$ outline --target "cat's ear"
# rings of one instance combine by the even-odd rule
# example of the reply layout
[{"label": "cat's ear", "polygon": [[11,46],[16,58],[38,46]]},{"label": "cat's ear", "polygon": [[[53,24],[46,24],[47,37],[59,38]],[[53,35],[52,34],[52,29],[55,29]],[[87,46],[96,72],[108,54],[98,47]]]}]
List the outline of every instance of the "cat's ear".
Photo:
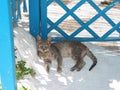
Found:
[{"label": "cat's ear", "polygon": [[52,37],[48,37],[47,41],[50,43],[51,43],[52,39]]},{"label": "cat's ear", "polygon": [[39,44],[42,40],[40,36],[38,34],[37,38],[37,42],[39,42]]}]

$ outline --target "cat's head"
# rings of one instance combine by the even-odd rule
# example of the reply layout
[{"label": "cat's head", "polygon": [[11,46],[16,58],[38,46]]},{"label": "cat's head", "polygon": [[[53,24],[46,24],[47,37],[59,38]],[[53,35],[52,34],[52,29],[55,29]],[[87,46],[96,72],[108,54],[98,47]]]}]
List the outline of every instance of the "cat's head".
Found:
[{"label": "cat's head", "polygon": [[52,40],[52,38],[50,37],[46,40],[42,40],[40,36],[37,36],[37,51],[43,56],[45,56],[49,54],[51,42]]}]

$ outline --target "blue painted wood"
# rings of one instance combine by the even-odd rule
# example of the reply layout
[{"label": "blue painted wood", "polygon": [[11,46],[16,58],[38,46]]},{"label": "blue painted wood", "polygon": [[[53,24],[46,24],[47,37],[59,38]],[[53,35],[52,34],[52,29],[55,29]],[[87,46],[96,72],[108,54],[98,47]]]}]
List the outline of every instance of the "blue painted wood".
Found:
[{"label": "blue painted wood", "polygon": [[[103,11],[99,9],[97,5],[91,0],[87,0],[88,2],[89,3],[90,3],[92,7],[96,9],[97,12],[98,10],[98,15],[97,15],[94,17],[89,21],[87,21],[89,22],[85,24],[81,21],[80,20],[77,16],[76,18],[76,15],[72,14],[71,16],[83,26],[81,27],[72,34],[71,33],[71,37],[74,37],[84,29],[86,29],[91,35],[95,37],[95,39],[98,38],[101,38],[99,36],[95,36],[96,34],[92,31],[94,30],[91,30],[88,26],[94,22],[95,20],[101,16],[102,16],[107,20],[105,21],[109,21],[107,22],[111,24],[111,26],[113,26],[114,28],[115,24],[105,13],[106,12],[114,6],[115,6],[116,1],[115,3],[115,1],[109,6],[103,10]],[[64,9],[66,8],[62,6]],[[89,24],[88,25],[88,23],[89,23]],[[97,39],[97,40],[98,40],[99,39]],[[103,40],[103,39],[102,38],[102,40]]]},{"label": "blue painted wood", "polygon": [[16,1],[15,0],[11,0],[11,4],[12,12],[13,19],[13,23],[17,26],[17,20],[18,22],[16,11]]},{"label": "blue painted wood", "polygon": [[18,5],[17,6],[17,10],[18,8],[17,13],[17,19],[21,19],[21,11],[20,4],[20,0],[17,0]]},{"label": "blue painted wood", "polygon": [[[120,28],[120,21],[119,23],[114,26],[114,27],[104,34],[101,38],[104,39],[108,37],[111,33],[118,29],[120,29],[119,26]],[[120,38],[120,37],[119,36],[119,38]]]},{"label": "blue painted wood", "polygon": [[10,0],[0,0],[0,22],[1,20],[0,25],[0,70],[2,85],[2,90],[17,90],[16,85],[16,81],[15,77],[16,79],[15,73],[16,69],[15,71],[15,66],[14,51],[13,36],[12,24],[11,13]]},{"label": "blue painted wood", "polygon": [[[95,5],[95,3],[92,1],[91,0],[88,0],[90,4],[93,6],[93,8],[95,8],[97,12],[98,11],[98,14],[91,18],[87,23],[85,23],[85,26],[83,24],[82,27],[79,28],[77,31],[71,34],[72,37],[75,37],[78,33],[80,33],[83,29],[86,29],[86,26],[88,26],[90,25],[101,16],[106,13],[108,10],[110,10],[115,4],[111,6],[108,6],[102,10],[99,9],[98,6]],[[114,2],[114,3],[116,3]],[[84,27],[84,28],[83,28]]]},{"label": "blue painted wood", "polygon": [[[82,28],[82,30],[80,30],[81,32],[83,29],[87,29],[90,34],[93,35],[95,38],[99,38],[99,36],[85,24],[84,24],[84,22],[73,13],[78,8],[83,4],[85,3],[86,0],[83,0],[79,2],[75,7],[72,8],[71,10],[62,3],[60,0],[58,0],[56,1],[61,7],[63,7],[63,8],[66,12],[69,12],[67,13],[66,17],[64,17],[65,15],[61,18],[54,25],[52,25],[53,27],[51,27],[51,29],[49,28],[50,29],[49,31],[56,27],[58,24],[61,23],[63,20],[66,19],[66,17],[68,17],[70,14],[78,23],[81,24],[84,28]],[[77,30],[70,37],[74,37],[75,34],[77,35],[78,33],[81,33],[79,32],[79,29]],[[77,32],[77,34],[76,33]],[[64,17],[64,18],[63,18]],[[77,31],[78,31],[78,32]]]},{"label": "blue painted wood", "polygon": [[[115,25],[115,23],[104,13],[100,16],[104,16],[103,17],[113,28]],[[102,11],[93,1],[89,0],[88,1],[95,10],[99,13]],[[107,12],[109,9],[108,7],[112,7],[111,8],[113,7],[118,3],[120,2],[113,1],[110,6],[106,7],[107,8],[108,8]],[[117,31],[120,33],[118,29]]]},{"label": "blue painted wood", "polygon": [[[56,27],[54,28],[60,33],[60,34],[66,38],[70,37],[61,29],[62,28]],[[55,24],[49,19],[48,18],[48,23],[51,25]]]},{"label": "blue painted wood", "polygon": [[[60,18],[55,22],[52,22],[47,16],[47,8],[54,0],[40,0],[40,19],[39,20],[40,24],[39,22],[40,27],[39,32],[43,39],[46,39],[48,34],[54,29],[62,35],[63,37],[59,38],[61,37],[55,37],[54,40],[65,39],[74,40],[79,39],[83,41],[108,41],[106,40],[111,41],[120,40],[119,36],[118,38],[117,36],[116,39],[112,37],[108,37],[114,30],[115,32],[115,28],[120,34],[119,22],[117,25],[109,16],[107,16],[106,12],[110,10],[112,8],[118,3],[120,2],[120,0],[114,0],[112,3],[102,10],[97,6],[93,0],[81,0],[71,9],[70,9],[64,4],[63,3],[61,0],[55,0],[55,2],[67,12]],[[88,21],[85,24],[75,13],[74,15],[74,11],[78,9],[81,5],[85,4],[85,2],[88,2],[98,13],[94,16]],[[93,30],[89,27],[91,24],[99,18],[102,17],[113,27],[111,30],[105,33],[102,37],[98,37],[100,36]],[[70,35],[69,35],[62,30],[62,29],[57,26],[64,21],[68,16],[71,16],[82,26],[79,28],[74,32]],[[93,37],[87,38],[86,37],[80,38],[79,38],[75,36],[84,30],[84,29],[88,31]],[[49,26],[51,27],[47,28],[47,24],[51,25]]]},{"label": "blue painted wood", "polygon": [[47,39],[47,33],[48,35],[47,26],[47,4],[46,0],[40,0],[41,2],[40,1],[41,8],[40,6],[41,13],[40,11],[41,16],[40,20],[41,24],[40,22],[41,27],[40,25],[41,32],[41,36],[43,40]]},{"label": "blue painted wood", "polygon": [[[78,8],[84,3],[85,3],[85,0],[81,1],[83,2],[80,1],[76,6],[72,8],[74,11],[72,11],[66,6],[64,5],[66,4],[61,3],[63,2],[59,0],[55,1],[62,7],[63,7],[63,9],[67,12],[71,12],[67,14],[70,15],[81,25],[83,25],[84,28],[82,28],[81,32],[83,29],[87,29],[90,34],[96,38],[100,38],[99,37],[94,31],[91,30],[93,29],[91,29],[87,26],[86,25],[81,19],[76,16],[73,12]],[[62,19],[64,18],[58,19],[62,21],[58,23],[58,24],[62,22],[64,19]],[[63,33],[63,31],[61,30],[59,30],[60,33]],[[69,36],[70,39],[72,37],[73,39],[73,36]],[[57,26],[54,26],[55,29],[56,27],[59,28]],[[77,32],[79,30],[74,31]],[[67,17],[68,17],[68,16],[67,15]],[[58,22],[58,21],[57,20],[57,22]],[[54,24],[53,23],[53,25],[54,25]],[[52,25],[51,24],[51,26],[52,26]],[[56,30],[57,30],[57,29],[56,28]],[[80,33],[80,32],[79,31],[79,33]],[[66,34],[64,34],[64,35],[65,35]],[[73,35],[74,35],[74,34],[73,33]],[[68,38],[68,37],[67,36],[67,38]],[[62,35],[63,35],[63,34],[62,34]]]},{"label": "blue painted wood", "polygon": [[29,19],[30,29],[30,33],[35,37],[37,37],[38,33],[39,35],[41,31],[40,30],[40,0],[29,0]]},{"label": "blue painted wood", "polygon": [[101,42],[114,41],[120,41],[120,37],[109,37],[105,39],[99,38],[98,39],[94,38],[88,38],[90,37],[86,38],[88,37],[82,37],[84,38],[78,37],[69,39],[64,37],[53,37],[53,41],[67,40],[68,40],[74,41],[75,40],[83,42],[92,42],[90,41],[95,42]]},{"label": "blue painted wood", "polygon": [[[86,0],[83,0],[79,2],[78,1],[77,5],[76,5],[70,10],[65,14],[57,21],[53,24],[55,25],[53,25],[49,28],[48,29],[48,34],[53,28],[54,30],[54,26],[55,27],[61,23],[63,21],[70,15],[72,14],[70,13],[72,13],[80,6],[84,3],[85,3]],[[59,0],[58,1],[60,2]],[[63,9],[64,9],[64,8],[63,7]],[[57,2],[57,1],[56,1],[56,2]]]},{"label": "blue painted wood", "polygon": [[23,0],[23,12],[27,12],[27,9],[26,0]]}]

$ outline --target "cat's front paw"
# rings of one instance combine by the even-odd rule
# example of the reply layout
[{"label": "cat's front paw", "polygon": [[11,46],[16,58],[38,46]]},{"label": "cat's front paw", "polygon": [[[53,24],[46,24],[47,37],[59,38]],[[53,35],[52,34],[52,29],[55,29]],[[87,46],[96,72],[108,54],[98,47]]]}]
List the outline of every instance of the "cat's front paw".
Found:
[{"label": "cat's front paw", "polygon": [[62,68],[60,67],[58,67],[57,70],[58,73],[61,73],[62,72]]}]

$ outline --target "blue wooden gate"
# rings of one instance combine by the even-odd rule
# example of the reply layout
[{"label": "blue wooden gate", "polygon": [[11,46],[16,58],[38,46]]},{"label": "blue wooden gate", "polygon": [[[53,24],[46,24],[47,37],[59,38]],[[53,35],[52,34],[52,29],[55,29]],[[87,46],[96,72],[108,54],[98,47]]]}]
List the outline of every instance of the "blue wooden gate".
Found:
[{"label": "blue wooden gate", "polygon": [[[63,0],[38,0],[34,1],[30,0],[30,21],[30,31],[35,37],[38,33],[43,37],[41,38],[46,39],[50,32],[52,32],[54,30],[58,32],[62,36],[60,37],[53,37],[53,40],[72,40],[89,41],[115,41],[120,40],[119,33],[120,33],[120,22],[115,23],[106,13],[117,4],[120,3],[120,0],[115,0],[109,5],[103,9],[102,9],[92,0],[78,0],[78,4],[77,2],[76,5],[71,8],[69,8],[61,1]],[[83,5],[85,4],[88,3],[97,13],[93,16],[86,22],[83,21],[80,16],[76,15],[75,12],[78,9]],[[59,25],[67,18],[69,17],[69,16],[73,18],[80,26],[75,31],[70,34],[66,33],[65,32]],[[60,18],[54,22],[49,18],[48,13],[49,15],[49,11],[48,9],[53,2],[55,2],[61,8],[66,12]],[[103,35],[100,36],[98,32],[97,34],[96,31],[90,27],[94,22],[100,18],[101,17],[112,27],[108,29],[110,30],[106,30]],[[85,37],[87,36],[79,37],[76,36],[84,30],[85,30],[92,36],[90,37]],[[109,36],[115,31],[118,33],[118,35],[114,37],[113,36]],[[55,11],[58,12],[62,12],[59,9]],[[70,24],[71,27],[74,24]],[[35,18],[34,16],[37,14],[37,15]],[[54,16],[57,17],[57,16],[58,15]],[[35,23],[36,21],[37,23],[37,24]]]}]

